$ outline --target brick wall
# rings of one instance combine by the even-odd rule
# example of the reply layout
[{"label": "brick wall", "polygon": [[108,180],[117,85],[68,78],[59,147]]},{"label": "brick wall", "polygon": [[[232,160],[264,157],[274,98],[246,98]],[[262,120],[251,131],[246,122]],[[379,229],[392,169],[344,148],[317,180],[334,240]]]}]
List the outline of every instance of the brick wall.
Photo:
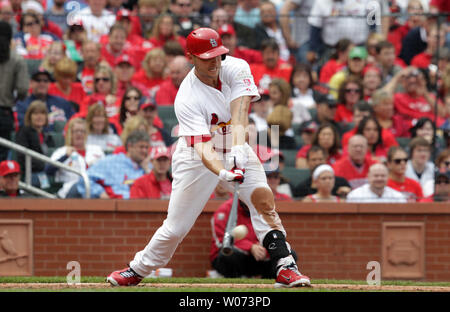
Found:
[{"label": "brick wall", "polygon": [[[364,280],[369,271],[365,268],[369,261],[382,261],[382,223],[387,222],[425,222],[425,281],[450,281],[450,208],[448,204],[432,204],[384,205],[280,203],[277,208],[288,234],[288,240],[299,256],[299,264],[302,271],[315,279],[347,279]],[[143,248],[165,218],[167,202],[138,200],[132,201],[110,200],[55,200],[35,199],[9,200],[0,200],[0,219],[32,219],[34,228],[34,275],[43,276],[67,275],[66,264],[70,261],[80,261],[82,275],[106,276],[110,271],[124,267],[133,257],[135,253]],[[167,266],[174,269],[174,277],[191,276],[204,277],[209,267],[209,252],[211,240],[210,218],[221,202],[212,200],[206,206],[193,228],[178,248],[174,256]]]}]

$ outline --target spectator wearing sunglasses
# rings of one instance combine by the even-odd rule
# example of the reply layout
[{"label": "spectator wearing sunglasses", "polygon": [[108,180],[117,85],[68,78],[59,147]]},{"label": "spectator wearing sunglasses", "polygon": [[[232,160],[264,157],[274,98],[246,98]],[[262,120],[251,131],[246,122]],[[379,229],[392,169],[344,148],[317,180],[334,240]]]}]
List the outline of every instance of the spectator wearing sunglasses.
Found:
[{"label": "spectator wearing sunglasses", "polygon": [[420,200],[423,198],[423,194],[421,185],[416,181],[412,179],[405,176],[406,170],[406,166],[408,159],[408,154],[403,148],[398,146],[394,146],[389,149],[387,156],[387,167],[389,170],[389,176],[387,184],[390,187],[400,192],[407,198],[408,202],[415,202]]},{"label": "spectator wearing sunglasses", "polygon": [[[448,149],[441,151],[436,158],[435,163],[437,170],[444,172],[450,170],[450,148],[446,148]],[[427,197],[431,196],[434,192],[435,186],[435,181],[431,178],[429,181],[424,184],[423,189],[424,196]]]},{"label": "spectator wearing sunglasses", "polygon": [[436,180],[434,188],[434,194],[428,197],[424,198],[421,202],[449,202],[450,200],[450,170],[446,170],[448,171],[439,171],[436,173],[435,180]]},{"label": "spectator wearing sunglasses", "polygon": [[119,110],[120,103],[117,99],[116,94],[116,78],[110,66],[106,64],[101,63],[98,67],[97,65],[94,75],[94,92],[92,95],[85,97],[84,101],[80,105],[80,116],[85,117],[88,111],[89,107],[94,104],[101,103],[105,108],[107,112],[108,118],[110,118],[117,114]]},{"label": "spectator wearing sunglasses", "polygon": [[13,39],[15,44],[17,54],[21,55],[26,59],[42,60],[45,55],[47,50],[52,42],[56,40],[57,38],[51,34],[42,31],[41,23],[38,16],[33,13],[25,13],[21,16],[20,23],[20,31],[15,35]]},{"label": "spectator wearing sunglasses", "polygon": [[339,89],[338,96],[338,104],[336,112],[334,119],[337,122],[351,123],[353,120],[353,113],[354,105],[359,101],[363,100],[363,90],[362,79],[354,77],[350,77],[341,84]]},{"label": "spectator wearing sunglasses", "polygon": [[49,95],[48,92],[51,80],[51,76],[49,72],[43,69],[39,69],[32,74],[30,83],[31,93],[25,100],[17,102],[16,106],[19,124],[20,126],[24,126],[24,119],[26,111],[32,101],[40,100],[46,103],[49,116],[48,122],[49,130],[52,130],[55,122],[58,121],[67,122],[74,114],[74,110],[70,102],[58,96]]}]

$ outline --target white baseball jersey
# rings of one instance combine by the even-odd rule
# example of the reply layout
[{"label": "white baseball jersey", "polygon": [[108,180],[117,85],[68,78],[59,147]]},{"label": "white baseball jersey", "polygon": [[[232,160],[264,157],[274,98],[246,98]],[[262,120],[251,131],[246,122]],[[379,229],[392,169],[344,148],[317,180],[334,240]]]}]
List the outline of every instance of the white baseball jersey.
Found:
[{"label": "white baseball jersey", "polygon": [[366,16],[368,15],[370,8],[368,4],[373,0],[346,0],[340,1],[324,0],[314,2],[308,21],[310,25],[320,28],[322,28],[322,38],[326,45],[334,46],[340,39],[347,38],[352,38],[353,43],[358,44],[363,44],[366,40],[368,35],[369,29]]},{"label": "white baseball jersey", "polygon": [[91,8],[87,7],[77,13],[74,18],[77,20],[82,20],[83,26],[87,33],[87,39],[97,42],[99,41],[101,36],[107,34],[112,26],[116,21],[116,16],[110,12],[105,9],[102,11],[102,15],[98,17],[92,14]]},{"label": "white baseball jersey", "polygon": [[406,203],[407,201],[406,197],[401,193],[387,186],[385,186],[383,193],[381,197],[374,193],[370,188],[370,184],[366,184],[353,190],[348,194],[346,200],[347,202],[362,203]]},{"label": "white baseball jersey", "polygon": [[251,96],[253,101],[257,101],[260,97],[247,61],[229,56],[228,55],[222,64],[219,76],[221,84],[221,91],[205,84],[199,80],[192,69],[183,81],[176,96],[174,106],[175,111],[179,124],[179,136],[197,137],[201,136],[206,137],[211,136],[215,148],[224,149],[231,149],[231,116],[230,103],[237,98],[243,96]]}]

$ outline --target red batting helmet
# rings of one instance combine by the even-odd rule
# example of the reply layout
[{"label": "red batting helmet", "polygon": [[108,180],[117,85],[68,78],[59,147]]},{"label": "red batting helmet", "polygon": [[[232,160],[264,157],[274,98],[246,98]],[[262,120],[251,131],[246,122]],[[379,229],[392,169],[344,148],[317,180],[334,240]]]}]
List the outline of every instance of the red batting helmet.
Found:
[{"label": "red batting helmet", "polygon": [[199,28],[194,30],[188,35],[187,40],[187,51],[192,54],[202,59],[210,59],[215,57],[221,55],[228,53],[230,51],[222,45],[222,41],[218,33],[214,29],[208,28]]}]

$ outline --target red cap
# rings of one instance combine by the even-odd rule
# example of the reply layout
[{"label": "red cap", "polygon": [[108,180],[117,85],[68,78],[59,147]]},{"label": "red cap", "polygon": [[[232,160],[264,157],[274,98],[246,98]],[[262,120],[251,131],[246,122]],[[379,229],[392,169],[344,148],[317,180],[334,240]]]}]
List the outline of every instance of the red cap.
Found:
[{"label": "red cap", "polygon": [[153,160],[158,159],[162,157],[166,157],[170,159],[171,158],[171,154],[169,149],[167,147],[163,146],[160,146],[152,148],[151,153],[151,159]]},{"label": "red cap", "polygon": [[71,17],[73,18],[69,18],[68,25],[69,27],[78,26],[83,27],[83,23],[81,19],[82,18],[76,17]]},{"label": "red cap", "polygon": [[122,8],[117,13],[116,20],[119,21],[123,20],[124,19],[130,19],[131,15],[131,12],[129,10]]},{"label": "red cap", "polygon": [[0,162],[0,176],[5,176],[9,174],[16,173],[20,173],[20,166],[16,161],[10,160],[7,160]]},{"label": "red cap", "polygon": [[218,30],[218,32],[221,37],[225,35],[235,35],[236,33],[234,27],[230,24],[223,24]]},{"label": "red cap", "polygon": [[126,54],[122,54],[117,58],[115,62],[115,66],[117,66],[121,63],[127,63],[134,67],[134,63],[132,58],[128,55]]},{"label": "red cap", "polygon": [[187,52],[198,57],[202,59],[211,59],[218,56],[228,53],[230,51],[222,45],[222,41],[219,35],[214,29],[210,28],[199,28],[192,31],[187,37],[186,44]]},{"label": "red cap", "polygon": [[362,73],[363,75],[364,76],[367,72],[371,70],[375,71],[380,75],[382,74],[381,69],[373,65],[369,65],[364,68]]},{"label": "red cap", "polygon": [[156,107],[156,104],[151,98],[145,97],[145,99],[139,107],[139,109],[143,110],[149,107]]}]

